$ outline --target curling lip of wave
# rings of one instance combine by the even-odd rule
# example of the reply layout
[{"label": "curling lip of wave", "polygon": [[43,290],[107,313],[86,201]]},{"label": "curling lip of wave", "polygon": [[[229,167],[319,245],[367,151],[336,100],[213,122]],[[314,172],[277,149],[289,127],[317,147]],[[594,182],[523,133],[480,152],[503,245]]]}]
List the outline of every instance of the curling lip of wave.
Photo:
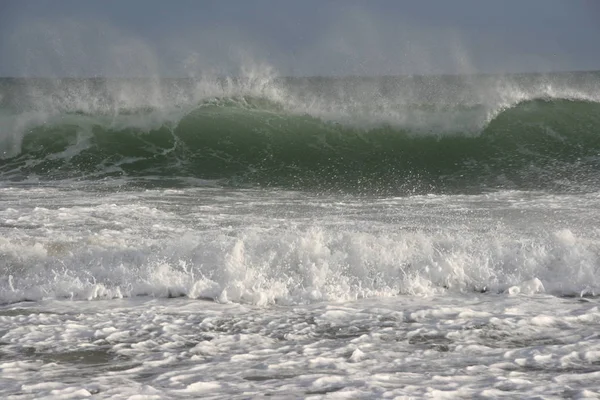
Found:
[{"label": "curling lip of wave", "polygon": [[[94,178],[124,175],[134,177],[155,176],[167,178],[192,177],[217,181],[226,185],[252,185],[323,189],[327,188],[390,191],[487,189],[496,187],[525,188],[564,187],[565,182],[591,184],[599,165],[600,104],[589,99],[543,97],[523,100],[491,112],[481,105],[404,105],[405,120],[396,125],[372,112],[366,124],[350,120],[335,122],[300,112],[288,112],[284,104],[266,97],[232,96],[205,100],[188,112],[181,108],[173,115],[164,115],[164,111],[145,107],[112,116],[79,112],[62,114],[48,122],[35,125],[22,138],[19,152],[0,161],[0,175],[5,179],[18,180],[32,175],[50,179],[75,178]],[[480,127],[478,132],[473,132],[474,125]]]}]

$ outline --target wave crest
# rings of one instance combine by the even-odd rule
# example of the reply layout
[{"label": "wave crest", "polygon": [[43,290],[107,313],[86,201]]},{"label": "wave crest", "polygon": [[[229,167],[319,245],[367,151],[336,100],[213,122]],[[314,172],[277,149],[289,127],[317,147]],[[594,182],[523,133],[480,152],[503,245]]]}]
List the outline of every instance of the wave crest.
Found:
[{"label": "wave crest", "polygon": [[[271,186],[321,190],[348,190],[372,193],[484,190],[498,188],[578,189],[598,186],[600,144],[597,137],[600,126],[600,104],[576,90],[537,89],[529,91],[538,97],[513,96],[514,103],[498,100],[482,102],[465,94],[467,83],[446,82],[435,98],[431,86],[408,82],[422,92],[401,96],[395,94],[392,83],[404,90],[411,89],[407,83],[361,80],[344,82],[314,79],[302,82],[221,80],[219,90],[207,91],[212,95],[193,103],[175,103],[169,108],[151,106],[121,109],[116,113],[89,111],[82,109],[46,114],[40,119],[30,118],[24,133],[6,147],[0,170],[4,179],[19,180],[35,176],[44,179],[82,178],[87,179],[121,176],[140,178],[152,176],[163,180],[193,177],[229,185]],[[9,115],[15,125],[19,118],[38,114],[31,110]],[[375,96],[374,83],[378,83],[380,96]],[[552,97],[564,93],[564,98]]]}]

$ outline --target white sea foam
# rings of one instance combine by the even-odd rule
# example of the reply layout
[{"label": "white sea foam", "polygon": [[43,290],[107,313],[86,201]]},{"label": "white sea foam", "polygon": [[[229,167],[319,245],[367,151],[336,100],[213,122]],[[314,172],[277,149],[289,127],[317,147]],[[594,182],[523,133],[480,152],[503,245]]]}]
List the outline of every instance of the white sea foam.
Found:
[{"label": "white sea foam", "polygon": [[0,397],[18,394],[22,398],[170,398],[299,397],[501,397],[568,396],[574,398],[591,398],[599,392],[597,363],[600,352],[597,335],[600,318],[596,296],[599,289],[600,241],[599,194],[565,195],[524,192],[501,192],[471,196],[423,196],[372,199],[275,191],[194,188],[118,191],[109,183],[64,183],[50,187],[25,185],[0,187],[0,336]]},{"label": "white sea foam", "polygon": [[[0,239],[3,276],[0,285],[0,300],[5,303],[28,299],[61,298],[86,299],[132,297],[142,295],[165,297],[182,296],[267,305],[319,301],[336,301],[403,294],[427,294],[480,291],[518,293],[596,294],[600,288],[597,276],[600,243],[596,227],[598,203],[597,196],[541,196],[532,200],[518,193],[474,196],[432,196],[377,200],[312,198],[299,195],[243,191],[238,193],[208,189],[185,189],[180,192],[147,191],[89,195],[79,191],[12,189],[1,190],[6,207],[0,214],[4,234]],[[551,219],[537,211],[549,206],[562,218]]]},{"label": "white sea foam", "polygon": [[20,398],[154,398],[259,398],[265,395],[277,398],[338,398],[410,397],[425,398],[471,397],[500,398],[508,396],[523,398],[547,397],[594,398],[599,394],[597,361],[600,350],[597,333],[600,315],[596,301],[583,302],[549,296],[517,297],[490,295],[450,296],[436,298],[405,297],[334,304],[321,303],[313,306],[267,308],[239,305],[229,305],[177,299],[30,303],[11,308],[0,308],[0,321],[3,327],[0,367],[0,394],[6,397],[18,393]]}]

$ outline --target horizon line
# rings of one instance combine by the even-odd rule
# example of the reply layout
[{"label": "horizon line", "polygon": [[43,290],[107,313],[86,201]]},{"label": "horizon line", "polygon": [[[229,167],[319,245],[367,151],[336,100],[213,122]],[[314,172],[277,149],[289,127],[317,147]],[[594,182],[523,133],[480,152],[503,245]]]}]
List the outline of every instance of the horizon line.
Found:
[{"label": "horizon line", "polygon": [[[322,78],[339,79],[362,78],[405,78],[428,77],[452,77],[475,76],[494,76],[529,75],[571,74],[580,73],[600,73],[600,68],[598,69],[564,70],[544,71],[506,72],[485,72],[463,73],[416,73],[394,74],[370,74],[360,75],[356,74],[334,75],[274,75],[272,79],[299,79]],[[78,76],[7,76],[0,76],[2,80],[6,79],[23,80],[29,79],[66,80],[73,79],[82,80],[105,79],[142,79],[146,80],[151,79],[202,79],[203,75],[197,76],[169,76],[165,75],[149,76],[114,76],[100,75]],[[226,75],[214,74],[204,76],[222,79],[232,78],[235,79],[244,79],[248,77],[241,75]]]}]

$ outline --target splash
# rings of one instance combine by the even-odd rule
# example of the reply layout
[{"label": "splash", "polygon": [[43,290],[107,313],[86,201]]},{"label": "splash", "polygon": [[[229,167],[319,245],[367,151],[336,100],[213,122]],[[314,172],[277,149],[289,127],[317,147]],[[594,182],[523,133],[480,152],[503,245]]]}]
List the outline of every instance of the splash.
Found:
[{"label": "splash", "polygon": [[3,158],[0,169],[4,179],[90,179],[125,177],[135,178],[156,177],[162,179],[197,178],[228,186],[261,186],[321,190],[329,189],[367,193],[462,192],[502,188],[572,190],[597,188],[599,107],[595,97],[598,75],[594,73],[509,76],[342,78],[278,78],[269,67],[255,66],[238,78],[215,77],[196,80],[116,80],[4,81],[5,91],[12,95],[3,103]]}]

